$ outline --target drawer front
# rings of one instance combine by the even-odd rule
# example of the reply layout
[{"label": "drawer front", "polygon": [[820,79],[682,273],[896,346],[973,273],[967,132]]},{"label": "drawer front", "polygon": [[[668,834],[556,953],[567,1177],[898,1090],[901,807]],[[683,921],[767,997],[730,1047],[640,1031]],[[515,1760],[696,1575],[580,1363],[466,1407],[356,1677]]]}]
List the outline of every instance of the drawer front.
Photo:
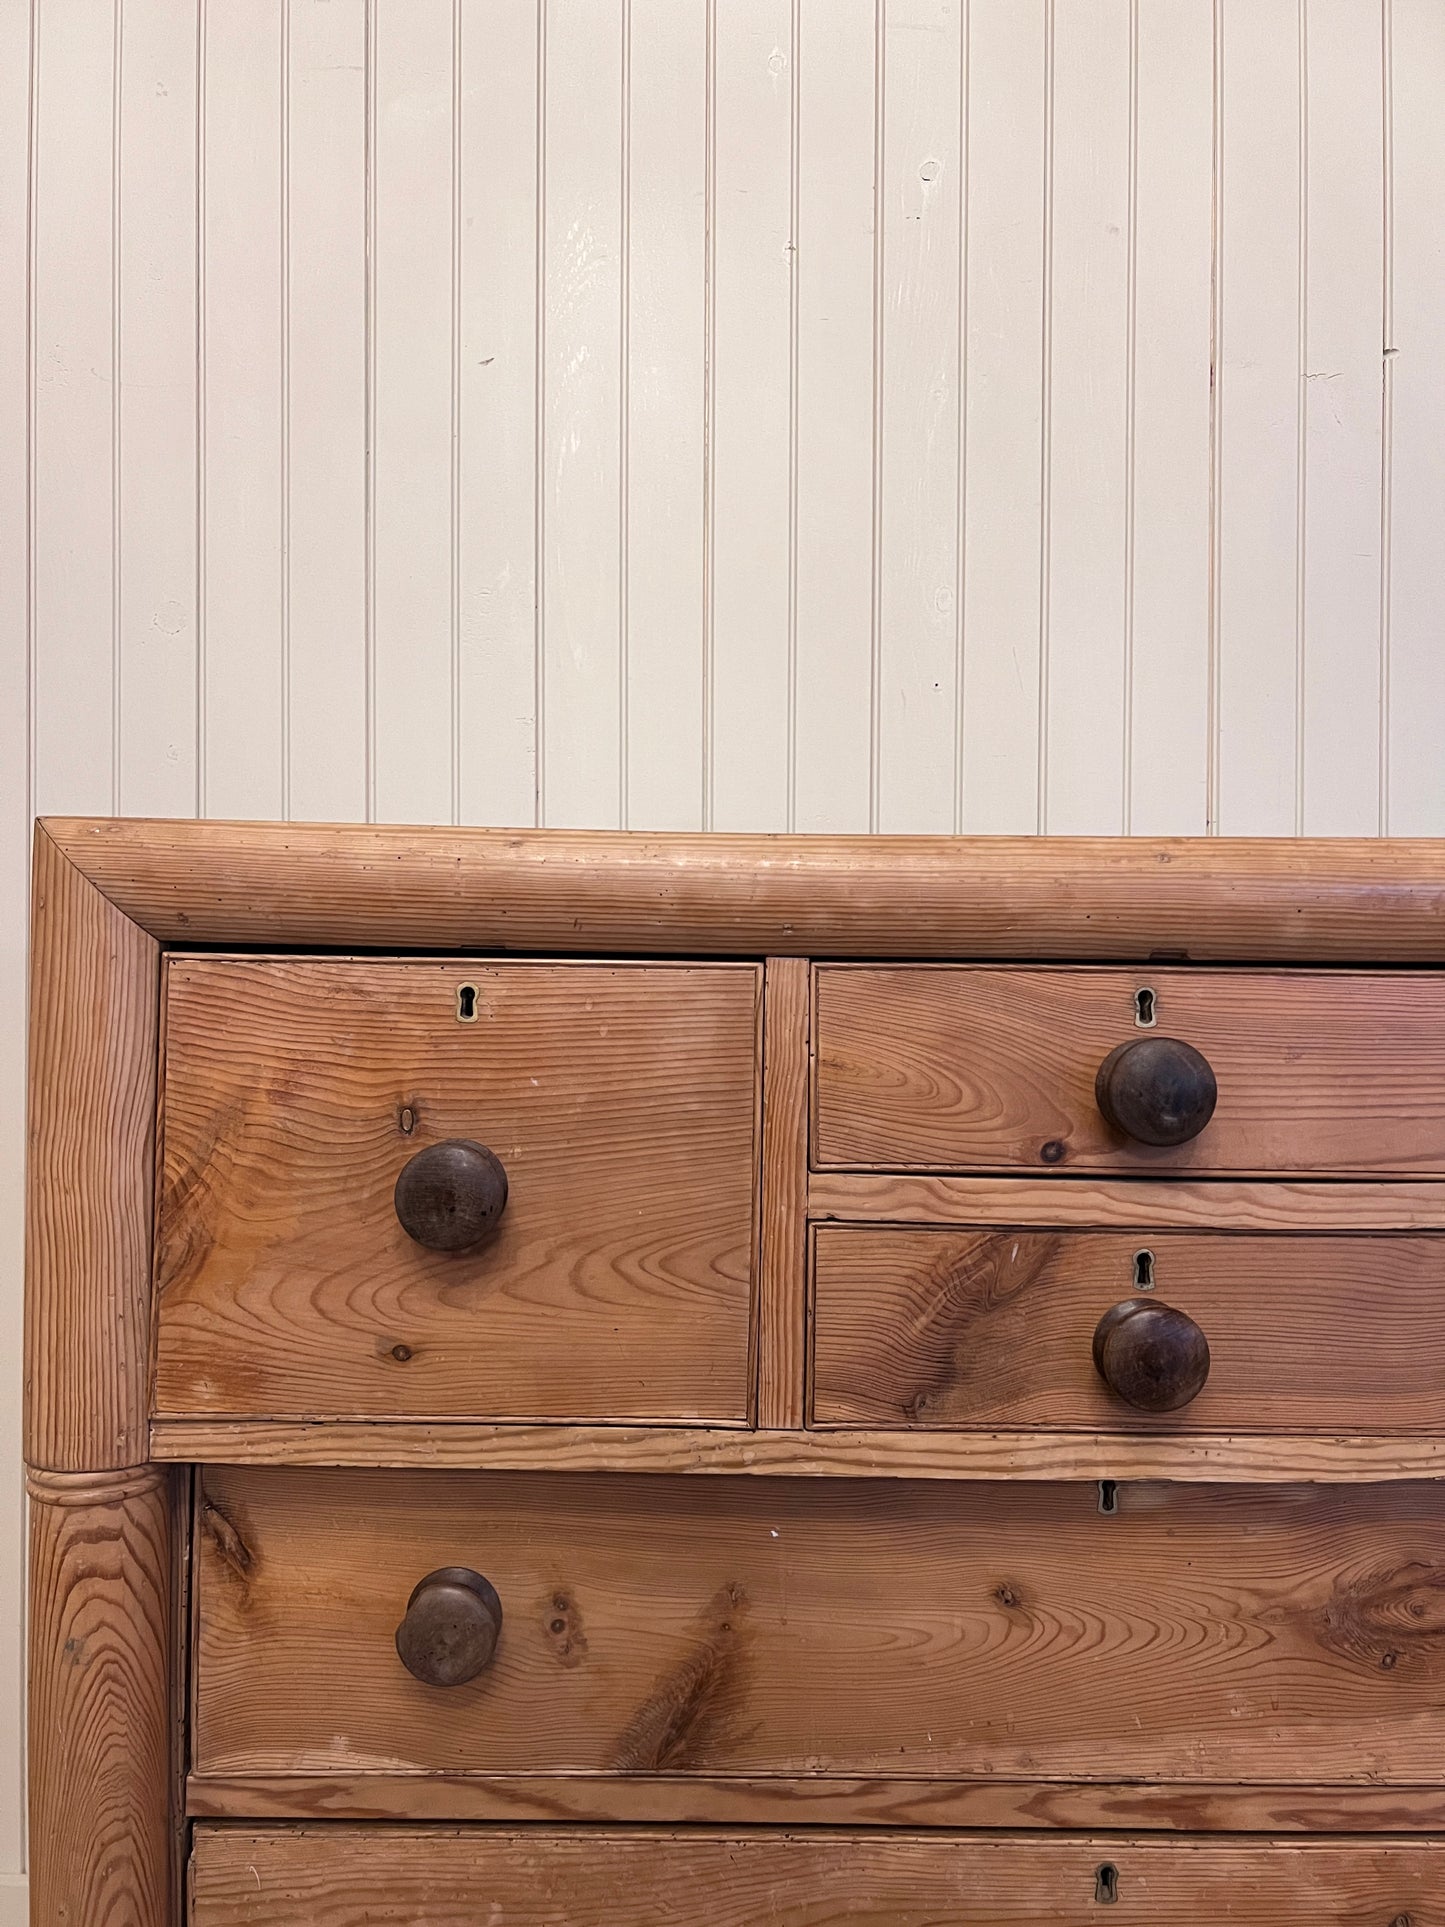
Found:
[{"label": "drawer front", "polygon": [[[163,1175],[159,1210],[156,1408],[159,1415],[747,1420],[755,1216],[759,972],[752,967],[181,958],[167,968]],[[433,1249],[403,1229],[394,1195],[400,1173],[419,1152],[455,1138],[484,1144],[505,1167],[507,1202],[493,1228],[467,1249]]]},{"label": "drawer front", "polygon": [[[1445,1486],[1241,1488],[1128,1484],[1105,1516],[1096,1485],[997,1484],[208,1468],[199,1512],[194,1760],[200,1775],[502,1773],[851,1775],[1329,1785],[1438,1783],[1445,1732]],[[463,1685],[424,1684],[402,1665],[394,1637],[418,1582],[444,1568],[471,1568],[497,1589],[502,1627],[490,1665]]]},{"label": "drawer front", "polygon": [[[1079,1427],[1090,1430],[1383,1433],[1445,1430],[1445,1234],[1316,1235],[1067,1230],[1033,1226],[968,1229],[824,1225],[814,1233],[812,1411],[815,1425],[891,1428]],[[1182,1320],[1192,1321],[1208,1351],[1204,1388],[1178,1409],[1148,1410],[1153,1396],[1188,1395],[1179,1345],[1198,1343]],[[1095,1365],[1095,1334],[1102,1318],[1123,1304],[1138,1324],[1119,1358],[1103,1357],[1112,1385]],[[1161,1336],[1169,1349],[1142,1385],[1130,1376]]]},{"label": "drawer front", "polygon": [[[1368,1175],[1437,1175],[1445,1171],[1445,978],[1436,973],[1070,968],[834,967],[816,972],[815,1164],[836,1168],[1073,1171],[1176,1171],[1246,1175],[1305,1172]],[[1173,1145],[1143,1143],[1104,1118],[1096,1086],[1100,1066],[1117,1048],[1178,1039],[1207,1059],[1217,1088],[1217,1108],[1197,1135]],[[1135,1058],[1132,1068],[1143,1083],[1165,1074],[1156,1057]],[[1153,1028],[1139,1027],[1136,997],[1151,992]],[[1132,1117],[1149,1101],[1136,1087]]]},{"label": "drawer front", "polygon": [[373,1927],[381,1921],[430,1927],[733,1927],[1006,1927],[1100,1927],[1203,1927],[1222,1920],[1247,1927],[1440,1927],[1445,1923],[1445,1847],[1436,1841],[1281,1844],[1273,1841],[981,1838],[976,1835],[743,1831],[632,1831],[382,1829],[341,1825],[257,1828],[201,1825],[194,1834],[191,1886],[195,1927]]}]

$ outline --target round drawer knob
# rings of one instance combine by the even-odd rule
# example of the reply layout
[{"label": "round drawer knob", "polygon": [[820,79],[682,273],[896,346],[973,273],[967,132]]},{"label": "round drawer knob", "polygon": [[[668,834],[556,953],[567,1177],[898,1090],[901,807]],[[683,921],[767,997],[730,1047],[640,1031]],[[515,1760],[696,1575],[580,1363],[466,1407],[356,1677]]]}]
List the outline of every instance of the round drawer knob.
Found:
[{"label": "round drawer knob", "polygon": [[1176,1410],[1190,1403],[1203,1389],[1210,1371],[1210,1351],[1205,1334],[1195,1321],[1179,1309],[1155,1301],[1135,1299],[1118,1304],[1104,1314],[1094,1333],[1093,1356],[1097,1371],[1117,1397],[1143,1412],[1160,1413]]},{"label": "round drawer knob", "polygon": [[412,1592],[404,1617],[396,1632],[396,1651],[409,1672],[425,1685],[451,1687],[467,1683],[483,1671],[492,1660],[502,1623],[502,1605],[496,1590],[485,1577],[468,1568],[444,1568],[425,1576]]},{"label": "round drawer knob", "polygon": [[502,1163],[489,1148],[471,1141],[458,1139],[441,1142],[418,1151],[402,1168],[393,1194],[397,1216],[405,1232],[417,1242],[436,1250],[463,1250],[479,1242],[494,1226],[508,1201],[508,1179]]},{"label": "round drawer knob", "polygon": [[1216,1078],[1206,1058],[1192,1046],[1175,1038],[1139,1038],[1116,1047],[1102,1062],[1096,1077],[1096,1099],[1101,1113],[1115,1129],[1143,1144],[1168,1147],[1185,1143],[1203,1132],[1214,1112],[1218,1096]]}]

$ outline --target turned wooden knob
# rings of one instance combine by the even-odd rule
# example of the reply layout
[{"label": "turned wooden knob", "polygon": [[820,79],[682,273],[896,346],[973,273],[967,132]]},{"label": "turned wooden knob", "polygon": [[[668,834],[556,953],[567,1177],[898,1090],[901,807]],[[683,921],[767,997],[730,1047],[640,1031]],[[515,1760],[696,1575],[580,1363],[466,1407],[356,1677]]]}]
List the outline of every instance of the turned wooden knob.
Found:
[{"label": "turned wooden knob", "polygon": [[410,1673],[425,1685],[451,1687],[466,1683],[483,1671],[492,1659],[501,1628],[502,1608],[498,1593],[485,1577],[468,1568],[443,1568],[428,1574],[412,1591],[404,1617],[395,1634],[397,1653]]},{"label": "turned wooden knob", "polygon": [[405,1164],[396,1182],[394,1197],[396,1213],[403,1228],[412,1239],[433,1249],[452,1251],[465,1249],[479,1242],[494,1226],[507,1203],[508,1183],[505,1168],[492,1151],[478,1143],[461,1139],[444,1141],[420,1150]]},{"label": "turned wooden knob", "polygon": [[1217,1100],[1217,1082],[1207,1059],[1190,1045],[1170,1037],[1134,1039],[1115,1048],[1102,1063],[1096,1076],[1096,1098],[1101,1113],[1115,1129],[1143,1144],[1171,1147],[1189,1141],[1203,1131],[1213,1115]]},{"label": "turned wooden knob", "polygon": [[1122,1302],[1105,1313],[1094,1333],[1093,1354],[1097,1371],[1115,1395],[1141,1411],[1159,1413],[1176,1410],[1192,1402],[1206,1383],[1210,1368],[1210,1348],[1201,1327],[1183,1311],[1160,1302],[1142,1298]]}]

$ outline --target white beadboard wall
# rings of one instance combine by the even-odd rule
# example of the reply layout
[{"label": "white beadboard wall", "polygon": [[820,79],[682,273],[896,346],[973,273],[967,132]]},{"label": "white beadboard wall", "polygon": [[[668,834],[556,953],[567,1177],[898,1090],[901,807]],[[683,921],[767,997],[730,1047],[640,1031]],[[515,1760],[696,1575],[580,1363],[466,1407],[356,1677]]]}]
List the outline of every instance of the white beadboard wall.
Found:
[{"label": "white beadboard wall", "polygon": [[0,1910],[21,1900],[22,1832],[19,1440],[21,1076],[28,820],[35,811],[776,829],[1445,834],[1445,0],[0,0],[0,1130],[4,1384],[0,1407]]}]

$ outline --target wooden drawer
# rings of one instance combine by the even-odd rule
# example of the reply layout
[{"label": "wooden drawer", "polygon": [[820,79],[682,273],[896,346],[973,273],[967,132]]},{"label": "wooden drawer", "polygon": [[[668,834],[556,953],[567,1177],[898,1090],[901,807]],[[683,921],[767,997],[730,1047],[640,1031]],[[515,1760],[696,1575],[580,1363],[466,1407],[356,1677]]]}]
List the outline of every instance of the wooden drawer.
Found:
[{"label": "wooden drawer", "polygon": [[[755,967],[176,957],[166,970],[163,1159],[157,1243],[158,1321],[155,1409],[160,1416],[439,1417],[747,1421],[749,1406],[750,1304],[755,1241],[760,973]],[[453,1139],[479,1140],[503,1161],[509,1192],[496,1228],[468,1250],[432,1250],[403,1231],[393,1197],[399,1174],[420,1149]]]},{"label": "wooden drawer", "polygon": [[[1076,1171],[1172,1171],[1245,1175],[1306,1172],[1370,1175],[1445,1173],[1445,976],[1428,972],[829,966],[817,970],[813,1157],[818,1168]],[[1139,1143],[1104,1121],[1095,1092],[1099,1066],[1119,1045],[1179,1038],[1205,1056],[1217,1080],[1217,1109],[1197,1137],[1171,1146]],[[1136,996],[1151,991],[1153,1028],[1138,1026]]]},{"label": "wooden drawer", "polygon": [[[1031,1426],[1221,1432],[1445,1432],[1445,1234],[1315,1235],[1061,1229],[1033,1226],[974,1228],[823,1225],[814,1230],[811,1413],[816,1426],[984,1429]],[[1194,1320],[1207,1342],[1209,1375],[1202,1391],[1181,1409],[1151,1414],[1116,1395],[1094,1366],[1094,1334],[1101,1318],[1124,1302],[1142,1313],[1163,1304]]]},{"label": "wooden drawer", "polygon": [[370,1927],[385,1922],[434,1927],[755,1927],[1006,1927],[1100,1927],[1206,1927],[1226,1920],[1240,1927],[1441,1927],[1445,1920],[1445,1846],[1432,1839],[1286,1843],[1271,1840],[985,1837],[974,1835],[749,1831],[469,1830],[335,1826],[253,1828],[201,1825],[195,1831],[191,1875],[194,1927]]},{"label": "wooden drawer", "polygon": [[[199,1777],[344,1774],[363,1802],[365,1773],[855,1775],[1220,1784],[1438,1784],[1445,1685],[1445,1488],[1432,1484],[1270,1488],[1129,1484],[1105,1515],[1098,1485],[993,1484],[208,1468],[198,1517],[194,1761]],[[491,1666],[463,1686],[424,1685],[400,1663],[394,1635],[419,1580],[453,1567],[473,1567],[500,1595],[503,1627]]]}]

